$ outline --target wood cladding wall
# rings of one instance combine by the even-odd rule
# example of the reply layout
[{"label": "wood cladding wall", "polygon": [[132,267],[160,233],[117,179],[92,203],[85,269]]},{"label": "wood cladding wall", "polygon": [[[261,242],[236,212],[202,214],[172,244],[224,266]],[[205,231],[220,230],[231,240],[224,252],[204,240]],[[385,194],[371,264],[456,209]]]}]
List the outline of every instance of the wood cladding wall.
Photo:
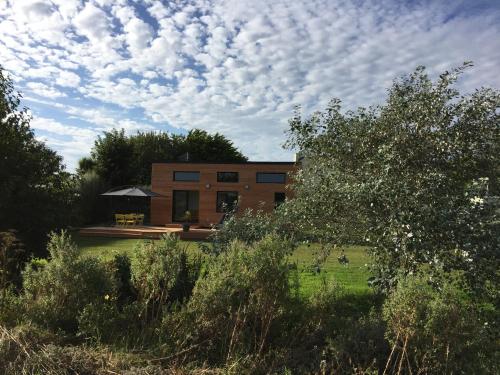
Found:
[{"label": "wood cladding wall", "polygon": [[[151,190],[164,196],[151,198],[151,225],[163,225],[172,223],[173,190],[193,190],[199,192],[199,226],[208,227],[219,222],[223,214],[216,211],[217,200],[217,191],[237,191],[239,195],[239,211],[243,212],[246,208],[261,208],[266,211],[274,210],[275,193],[282,192],[289,198],[293,192],[286,186],[291,182],[288,175],[286,184],[268,183],[256,183],[256,172],[267,172],[286,173],[293,172],[296,167],[294,163],[248,163],[240,164],[179,163],[153,163],[152,168]],[[196,171],[201,173],[199,182],[174,181],[174,171]],[[217,182],[217,172],[239,172],[239,179],[238,183],[222,182]]]}]

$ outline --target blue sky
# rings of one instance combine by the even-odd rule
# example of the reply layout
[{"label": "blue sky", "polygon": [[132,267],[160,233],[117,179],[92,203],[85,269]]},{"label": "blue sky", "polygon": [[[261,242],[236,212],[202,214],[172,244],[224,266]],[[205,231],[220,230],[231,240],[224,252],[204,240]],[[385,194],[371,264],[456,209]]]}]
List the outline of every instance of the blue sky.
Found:
[{"label": "blue sky", "polygon": [[460,81],[459,87],[467,92],[484,85],[500,89],[500,0],[482,1],[427,1],[239,0],[222,1],[200,0],[185,1],[75,0],[0,0],[0,63],[13,77],[34,117],[32,123],[36,136],[63,155],[69,170],[74,170],[79,158],[88,154],[96,137],[104,131],[122,127],[129,133],[152,130],[182,133],[194,128],[223,133],[245,154],[254,160],[292,160],[292,153],[281,148],[294,106],[301,105],[305,113],[322,109],[332,97],[340,98],[348,109],[382,102],[393,79],[412,70],[418,65],[425,65],[433,75],[472,59],[475,65]]}]

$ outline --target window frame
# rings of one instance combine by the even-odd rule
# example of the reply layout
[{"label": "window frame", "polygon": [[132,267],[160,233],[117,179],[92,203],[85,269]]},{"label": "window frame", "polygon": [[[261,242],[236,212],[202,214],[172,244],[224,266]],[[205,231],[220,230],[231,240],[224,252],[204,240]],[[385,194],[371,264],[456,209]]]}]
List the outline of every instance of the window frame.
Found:
[{"label": "window frame", "polygon": [[[287,173],[285,172],[256,172],[256,183],[261,184],[269,183],[270,184],[286,184],[287,178]],[[259,181],[259,175],[282,175],[283,177],[283,182],[278,182],[272,181],[274,182],[266,181]]]},{"label": "window frame", "polygon": [[[217,182],[220,183],[239,183],[239,172],[231,171],[218,171],[217,174]],[[228,174],[226,173],[235,174],[236,176],[236,181],[224,181],[219,178],[220,175],[223,174]]]},{"label": "window frame", "polygon": [[[216,194],[216,212],[219,213],[225,213],[229,211],[224,211],[222,208],[222,203],[227,203],[225,202],[221,202],[221,204],[219,204],[219,196],[220,194],[235,193],[237,197],[235,201],[237,206],[239,199],[240,196],[238,191],[217,191]],[[230,208],[233,209],[234,209],[234,200],[233,202],[233,207]]]},{"label": "window frame", "polygon": [[[176,182],[200,182],[200,171],[173,171],[173,181]],[[186,179],[177,179],[176,176],[177,173],[195,173],[199,176],[198,177],[196,180]]]}]

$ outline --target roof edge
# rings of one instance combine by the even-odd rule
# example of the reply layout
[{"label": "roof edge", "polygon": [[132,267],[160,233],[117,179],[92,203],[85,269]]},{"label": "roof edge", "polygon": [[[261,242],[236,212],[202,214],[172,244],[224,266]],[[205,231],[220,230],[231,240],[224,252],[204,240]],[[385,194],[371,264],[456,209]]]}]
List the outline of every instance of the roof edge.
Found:
[{"label": "roof edge", "polygon": [[297,162],[291,161],[257,161],[235,162],[210,162],[212,161],[206,162],[184,161],[168,161],[166,162],[154,162],[151,164],[223,164],[244,165],[251,164],[284,165],[295,165],[296,163]]}]

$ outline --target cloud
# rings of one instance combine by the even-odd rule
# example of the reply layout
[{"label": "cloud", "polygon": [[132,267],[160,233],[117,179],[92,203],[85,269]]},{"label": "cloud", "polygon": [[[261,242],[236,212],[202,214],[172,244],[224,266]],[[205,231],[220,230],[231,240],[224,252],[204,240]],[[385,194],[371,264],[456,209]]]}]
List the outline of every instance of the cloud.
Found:
[{"label": "cloud", "polygon": [[33,82],[33,81],[27,83],[27,87],[35,94],[41,97],[54,98],[58,98],[66,96],[66,94],[40,82]]},{"label": "cloud", "polygon": [[[37,101],[32,102],[35,111],[45,119],[45,129],[36,127],[65,157],[74,159],[75,151],[82,156],[90,150],[92,134],[115,127],[126,127],[128,131],[153,130],[185,131],[196,127],[225,134],[251,159],[291,159],[291,153],[280,149],[294,105],[300,104],[306,114],[324,107],[332,97],[342,98],[347,110],[383,102],[387,89],[394,78],[411,71],[418,65],[426,65],[432,76],[472,59],[476,65],[459,83],[461,89],[469,91],[481,86],[500,87],[500,49],[496,48],[500,29],[500,5],[496,1],[460,2],[400,2],[395,0],[358,2],[322,0],[266,1],[191,0],[175,2],[148,0],[143,2],[96,0],[9,1],[0,7],[0,62],[15,78],[18,85]],[[70,129],[71,150],[50,129],[57,129],[46,121],[52,116],[57,123]],[[91,129],[92,133],[78,134],[75,128]]]},{"label": "cloud", "polygon": [[108,37],[109,36],[110,24],[107,14],[101,9],[90,2],[87,2],[85,6],[75,17],[73,23],[76,27],[78,33],[88,38],[92,42],[97,42]]}]

